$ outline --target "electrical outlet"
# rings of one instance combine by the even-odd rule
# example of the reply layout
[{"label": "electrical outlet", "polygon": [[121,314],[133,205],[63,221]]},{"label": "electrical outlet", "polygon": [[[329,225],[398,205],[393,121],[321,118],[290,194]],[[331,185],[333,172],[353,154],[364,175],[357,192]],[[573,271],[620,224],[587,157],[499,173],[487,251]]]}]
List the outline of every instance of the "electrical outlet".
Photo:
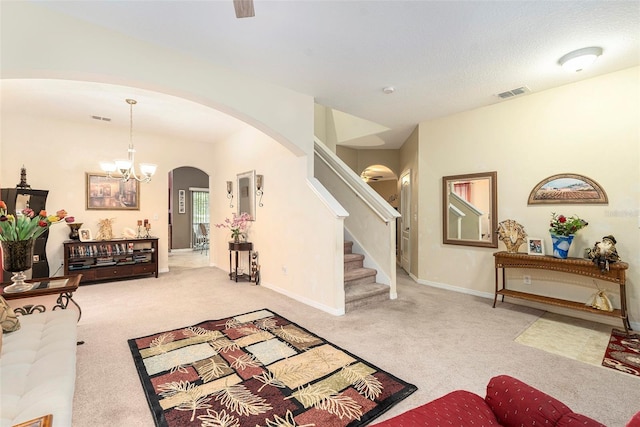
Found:
[{"label": "electrical outlet", "polygon": [[531,276],[529,275],[524,275],[523,278],[523,283],[527,285],[530,285],[531,283]]},{"label": "electrical outlet", "polygon": [[284,275],[287,275],[288,271],[287,267],[286,266],[282,266],[282,271]]}]

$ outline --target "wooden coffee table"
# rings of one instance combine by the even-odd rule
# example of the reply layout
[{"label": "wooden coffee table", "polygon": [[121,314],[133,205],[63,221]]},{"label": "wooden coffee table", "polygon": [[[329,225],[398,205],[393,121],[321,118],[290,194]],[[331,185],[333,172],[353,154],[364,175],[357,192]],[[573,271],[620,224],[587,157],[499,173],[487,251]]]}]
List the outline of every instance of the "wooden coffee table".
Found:
[{"label": "wooden coffee table", "polygon": [[[66,309],[70,301],[77,307],[79,312],[78,321],[80,320],[82,313],[80,306],[73,299],[73,294],[78,288],[82,274],[72,275],[28,280],[25,282],[33,284],[33,288],[27,291],[8,293],[10,292],[4,292],[4,288],[10,285],[9,283],[0,285],[2,297],[6,300],[15,300],[50,295],[58,295],[55,306],[51,309]],[[22,307],[14,308],[15,312],[22,315],[27,315],[36,312],[45,313],[46,309],[42,304],[35,305],[29,304]]]}]

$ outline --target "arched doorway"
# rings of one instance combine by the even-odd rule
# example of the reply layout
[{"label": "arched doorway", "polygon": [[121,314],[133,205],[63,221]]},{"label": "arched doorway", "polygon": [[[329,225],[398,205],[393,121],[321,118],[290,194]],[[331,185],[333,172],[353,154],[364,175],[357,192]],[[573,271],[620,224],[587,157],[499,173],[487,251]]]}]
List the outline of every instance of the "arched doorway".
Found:
[{"label": "arched doorway", "polygon": [[365,168],[360,175],[363,180],[367,183],[382,197],[393,207],[397,209],[399,207],[398,178],[396,174],[389,168],[383,165],[375,164]]},{"label": "arched doorway", "polygon": [[171,170],[168,174],[168,220],[169,250],[170,254],[169,261],[169,268],[184,267],[200,267],[208,265],[209,243],[209,175],[200,169],[188,165]]}]

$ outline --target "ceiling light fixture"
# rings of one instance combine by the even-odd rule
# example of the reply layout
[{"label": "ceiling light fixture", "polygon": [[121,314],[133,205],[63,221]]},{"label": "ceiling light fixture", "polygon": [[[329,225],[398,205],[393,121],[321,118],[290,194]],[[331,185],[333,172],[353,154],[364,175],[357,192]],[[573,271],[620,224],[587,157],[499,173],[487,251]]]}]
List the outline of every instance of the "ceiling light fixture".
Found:
[{"label": "ceiling light fixture", "polygon": [[391,94],[394,93],[395,89],[393,86],[387,86],[382,89],[383,93],[387,94]]},{"label": "ceiling light fixture", "polygon": [[602,54],[603,50],[601,47],[587,47],[570,52],[560,58],[558,62],[565,69],[569,71],[578,72],[592,64]]},{"label": "ceiling light fixture", "polygon": [[[138,181],[148,183],[153,175],[156,171],[157,165],[146,163],[140,163],[140,172],[142,177],[138,177],[135,172],[135,163],[134,165],[135,150],[133,144],[133,106],[138,102],[133,99],[126,99],[126,101],[130,107],[130,134],[128,152],[128,156],[126,160],[116,160],[113,162],[100,162],[101,169],[106,173],[109,178],[120,179],[125,182],[134,179]],[[117,170],[122,176],[120,177],[115,177],[111,174]]]}]

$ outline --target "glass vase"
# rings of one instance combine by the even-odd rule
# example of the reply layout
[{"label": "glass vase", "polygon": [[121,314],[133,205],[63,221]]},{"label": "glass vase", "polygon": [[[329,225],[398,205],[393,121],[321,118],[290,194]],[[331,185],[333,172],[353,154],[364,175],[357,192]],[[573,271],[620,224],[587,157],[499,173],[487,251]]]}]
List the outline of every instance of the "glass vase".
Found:
[{"label": "glass vase", "polygon": [[25,291],[32,289],[32,284],[25,283],[26,277],[24,272],[32,267],[34,248],[34,239],[27,240],[11,241],[1,241],[0,245],[2,249],[2,269],[15,274],[11,278],[12,284],[4,288],[4,292],[12,293]]}]

